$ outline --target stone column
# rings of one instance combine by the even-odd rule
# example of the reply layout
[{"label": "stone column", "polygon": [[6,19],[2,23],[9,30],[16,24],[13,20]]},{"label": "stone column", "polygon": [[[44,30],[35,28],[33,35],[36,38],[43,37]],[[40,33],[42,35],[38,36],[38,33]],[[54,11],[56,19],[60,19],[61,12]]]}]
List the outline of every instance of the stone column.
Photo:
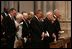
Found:
[{"label": "stone column", "polygon": [[19,10],[20,12],[24,11],[29,12],[34,10],[34,6],[33,1],[19,1],[20,4],[18,5],[20,6]]},{"label": "stone column", "polygon": [[47,10],[46,5],[47,4],[45,0],[43,3],[43,12],[46,17],[46,8]]},{"label": "stone column", "polygon": [[14,1],[9,1],[9,9],[12,8],[14,8]]},{"label": "stone column", "polygon": [[36,6],[37,4],[36,8],[38,9],[35,10],[41,10],[41,1],[36,1]]},{"label": "stone column", "polygon": [[2,12],[4,7],[7,6],[5,7],[9,7],[8,4],[9,6],[8,1],[1,1],[1,12]]},{"label": "stone column", "polygon": [[1,1],[1,12],[3,12],[4,2],[5,1]]},{"label": "stone column", "polygon": [[61,14],[62,15],[60,20],[61,28],[62,30],[66,30],[68,32],[64,34],[67,34],[66,38],[67,37],[71,37],[71,1],[56,1],[55,6],[55,8],[59,9]]}]

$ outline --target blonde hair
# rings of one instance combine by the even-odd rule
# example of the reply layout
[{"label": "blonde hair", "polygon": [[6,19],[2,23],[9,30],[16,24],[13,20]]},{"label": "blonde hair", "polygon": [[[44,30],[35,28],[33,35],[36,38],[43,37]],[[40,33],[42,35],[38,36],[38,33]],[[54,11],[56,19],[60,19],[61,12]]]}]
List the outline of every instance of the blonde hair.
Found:
[{"label": "blonde hair", "polygon": [[23,19],[23,15],[21,13],[17,13],[16,17],[16,21],[19,22]]},{"label": "blonde hair", "polygon": [[17,13],[16,18],[17,19],[22,18],[24,16],[20,13]]}]

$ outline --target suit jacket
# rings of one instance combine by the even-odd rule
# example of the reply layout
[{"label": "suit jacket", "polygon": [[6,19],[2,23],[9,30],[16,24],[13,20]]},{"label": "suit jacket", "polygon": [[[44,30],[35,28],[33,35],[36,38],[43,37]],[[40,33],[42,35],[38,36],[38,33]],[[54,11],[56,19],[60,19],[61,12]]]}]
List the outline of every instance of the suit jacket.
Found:
[{"label": "suit jacket", "polygon": [[31,31],[32,39],[33,40],[37,42],[39,42],[41,39],[41,35],[43,31],[42,24],[42,23],[38,21],[36,17],[33,17],[30,24],[31,29],[32,33]]},{"label": "suit jacket", "polygon": [[22,30],[22,35],[23,39],[24,37],[28,37],[30,32],[29,25],[28,21],[23,21]]},{"label": "suit jacket", "polygon": [[16,28],[14,20],[11,19],[9,15],[4,19],[3,18],[3,22],[5,29],[5,33],[6,37],[11,38],[13,38],[15,36],[16,32]]},{"label": "suit jacket", "polygon": [[48,18],[45,18],[44,21],[44,29],[45,33],[47,30],[51,36],[53,32],[53,27],[51,22],[52,21],[48,20]]},{"label": "suit jacket", "polygon": [[59,21],[57,20],[59,19],[56,19],[53,25],[54,25],[55,29],[55,32],[59,32],[61,30]]},{"label": "suit jacket", "polygon": [[50,20],[47,19],[49,18],[45,18],[44,21],[44,32],[48,31],[49,35],[50,35],[48,40],[50,41],[48,42],[52,42],[54,39],[52,36],[53,32],[54,34],[53,30],[53,26]]},{"label": "suit jacket", "polygon": [[58,33],[60,29],[60,25],[58,20],[56,19],[54,23],[50,23],[52,22],[46,18],[45,17],[44,24],[44,31],[48,31],[50,35],[51,39],[52,38],[52,34],[55,33],[58,38]]},{"label": "suit jacket", "polygon": [[58,40],[58,35],[60,30],[61,30],[59,21],[58,20],[57,18],[52,25],[53,25],[53,31],[55,34]]}]

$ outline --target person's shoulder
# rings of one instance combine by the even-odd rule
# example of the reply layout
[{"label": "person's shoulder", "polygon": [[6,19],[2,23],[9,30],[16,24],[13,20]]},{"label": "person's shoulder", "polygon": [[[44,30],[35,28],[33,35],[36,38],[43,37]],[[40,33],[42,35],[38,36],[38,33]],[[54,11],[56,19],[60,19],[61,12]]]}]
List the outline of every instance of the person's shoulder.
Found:
[{"label": "person's shoulder", "polygon": [[46,22],[49,21],[47,17],[43,20]]},{"label": "person's shoulder", "polygon": [[35,18],[35,17],[34,15],[31,19],[32,22]]},{"label": "person's shoulder", "polygon": [[7,22],[8,21],[10,20],[10,16],[9,15],[4,18]]}]

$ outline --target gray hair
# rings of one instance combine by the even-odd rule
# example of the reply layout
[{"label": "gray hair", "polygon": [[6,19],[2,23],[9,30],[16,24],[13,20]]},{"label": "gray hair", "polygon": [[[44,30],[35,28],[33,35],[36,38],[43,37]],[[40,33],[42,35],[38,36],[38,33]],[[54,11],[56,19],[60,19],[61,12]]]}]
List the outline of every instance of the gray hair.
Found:
[{"label": "gray hair", "polygon": [[47,16],[51,14],[53,14],[53,12],[52,11],[48,11],[46,14],[46,16]]},{"label": "gray hair", "polygon": [[34,12],[30,12],[30,14],[34,15]]},{"label": "gray hair", "polygon": [[59,9],[55,9],[54,12],[54,13],[59,12],[60,12]]}]

